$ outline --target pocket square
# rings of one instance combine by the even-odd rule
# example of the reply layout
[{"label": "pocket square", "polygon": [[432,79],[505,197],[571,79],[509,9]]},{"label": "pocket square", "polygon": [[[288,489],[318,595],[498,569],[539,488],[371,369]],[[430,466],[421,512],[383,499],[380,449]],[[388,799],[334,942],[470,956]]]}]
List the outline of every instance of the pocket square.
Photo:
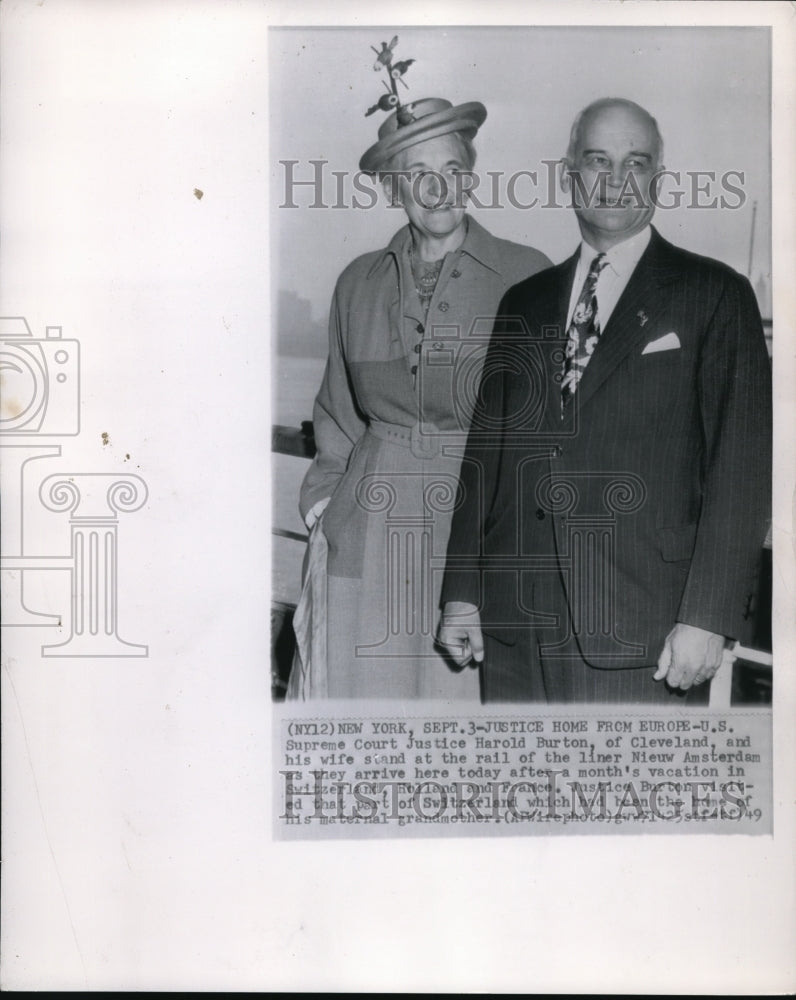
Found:
[{"label": "pocket square", "polygon": [[643,355],[664,351],[679,349],[681,345],[679,338],[675,332],[669,332],[663,336],[647,344],[642,352]]}]

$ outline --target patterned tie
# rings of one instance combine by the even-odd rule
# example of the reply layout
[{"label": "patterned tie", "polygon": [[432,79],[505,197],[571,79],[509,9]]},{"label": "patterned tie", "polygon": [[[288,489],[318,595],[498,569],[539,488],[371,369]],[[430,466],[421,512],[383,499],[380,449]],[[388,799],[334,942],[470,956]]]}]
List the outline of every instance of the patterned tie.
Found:
[{"label": "patterned tie", "polygon": [[575,392],[593,352],[601,333],[597,311],[596,285],[601,272],[608,263],[605,253],[600,253],[593,260],[574,310],[568,333],[561,387],[562,395],[562,411]]}]

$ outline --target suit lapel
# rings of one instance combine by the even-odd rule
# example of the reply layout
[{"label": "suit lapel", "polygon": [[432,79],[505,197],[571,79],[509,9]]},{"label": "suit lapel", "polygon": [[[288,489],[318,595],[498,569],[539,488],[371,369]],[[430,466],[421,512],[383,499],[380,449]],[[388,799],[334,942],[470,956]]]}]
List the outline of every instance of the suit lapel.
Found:
[{"label": "suit lapel", "polygon": [[579,408],[583,407],[622,361],[643,344],[648,334],[645,326],[649,323],[651,328],[658,316],[667,306],[668,298],[661,293],[661,287],[676,279],[679,269],[669,246],[653,227],[649,244],[637,265],[616,305],[578,386],[575,399]]},{"label": "suit lapel", "polygon": [[572,286],[579,256],[579,248],[573,256],[556,267],[550,279],[544,298],[534,303],[535,316],[543,317],[545,322],[557,330],[555,338],[546,336],[544,327],[534,325],[534,336],[542,346],[549,390],[546,397],[545,419],[549,429],[558,432],[561,427],[561,410],[560,377],[563,361],[554,357],[556,348],[563,352],[567,338],[566,323]]}]

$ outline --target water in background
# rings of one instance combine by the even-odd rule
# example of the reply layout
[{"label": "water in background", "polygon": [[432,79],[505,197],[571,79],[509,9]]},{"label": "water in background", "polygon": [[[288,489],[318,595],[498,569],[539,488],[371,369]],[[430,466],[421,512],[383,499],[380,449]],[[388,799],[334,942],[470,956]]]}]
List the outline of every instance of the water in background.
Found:
[{"label": "water in background", "polygon": [[311,420],[313,401],[319,389],[325,365],[325,358],[278,355],[274,359],[272,380],[274,385],[272,423],[298,427],[303,420]]},{"label": "water in background", "polygon": [[[273,402],[272,423],[295,427],[299,427],[302,421],[311,419],[313,402],[322,378],[325,360],[317,358],[304,358],[281,355],[275,357],[273,371]],[[301,534],[307,533],[298,512],[298,495],[301,482],[309,464],[308,460],[273,453],[271,460],[273,491],[273,527]],[[305,547],[302,542],[274,535],[272,549],[272,568],[273,600],[295,604],[300,592],[301,567]]]}]

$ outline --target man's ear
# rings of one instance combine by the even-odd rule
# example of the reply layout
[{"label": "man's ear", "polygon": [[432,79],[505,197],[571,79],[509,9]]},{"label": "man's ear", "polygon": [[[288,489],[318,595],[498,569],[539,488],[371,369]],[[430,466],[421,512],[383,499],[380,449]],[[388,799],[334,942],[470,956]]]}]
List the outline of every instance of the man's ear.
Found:
[{"label": "man's ear", "polygon": [[563,191],[569,193],[571,186],[571,178],[570,174],[572,166],[568,159],[564,158],[558,162],[558,172],[559,182]]},{"label": "man's ear", "polygon": [[657,204],[658,193],[663,180],[663,176],[666,170],[665,165],[661,162],[656,168],[650,187],[650,191],[652,199]]}]

